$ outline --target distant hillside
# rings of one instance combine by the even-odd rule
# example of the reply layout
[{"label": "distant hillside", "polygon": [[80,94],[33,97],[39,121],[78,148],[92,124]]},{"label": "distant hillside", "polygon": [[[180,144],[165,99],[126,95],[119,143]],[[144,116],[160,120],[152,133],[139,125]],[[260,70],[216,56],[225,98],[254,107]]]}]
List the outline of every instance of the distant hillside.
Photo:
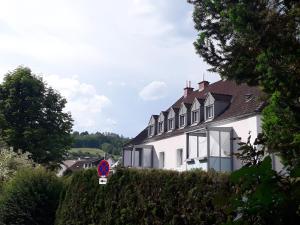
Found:
[{"label": "distant hillside", "polygon": [[74,141],[72,148],[95,148],[103,150],[103,151],[113,155],[121,155],[122,148],[124,144],[128,142],[130,139],[114,133],[105,132],[103,133],[99,132],[93,133],[84,132],[80,133],[76,131],[72,134]]}]

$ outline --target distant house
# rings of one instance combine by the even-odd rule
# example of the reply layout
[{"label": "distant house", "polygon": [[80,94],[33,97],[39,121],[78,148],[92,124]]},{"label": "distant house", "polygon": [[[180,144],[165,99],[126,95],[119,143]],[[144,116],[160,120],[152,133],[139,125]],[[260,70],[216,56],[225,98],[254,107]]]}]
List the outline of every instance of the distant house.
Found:
[{"label": "distant house", "polygon": [[93,167],[97,167],[101,160],[103,160],[103,158],[91,158],[87,159],[83,159],[76,161],[73,165],[68,168],[69,170],[73,172],[84,169],[88,169]]},{"label": "distant house", "polygon": [[[238,143],[242,141],[246,142],[251,131],[252,140],[262,131],[261,126],[261,112],[265,105],[262,99],[263,94],[258,87],[251,87],[245,84],[239,85],[232,81],[225,80],[223,80],[210,84],[206,81],[200,82],[197,90],[195,90],[189,85],[185,88],[183,95],[172,105],[166,110],[162,111],[157,115],[151,116],[147,127],[128,143],[123,149],[123,165],[128,167],[147,168],[158,168],[182,171],[198,168],[205,170],[213,169],[217,171],[224,171],[229,172],[240,168],[243,164],[233,155],[239,147]],[[281,166],[277,158],[273,156],[273,167],[277,169]]]}]

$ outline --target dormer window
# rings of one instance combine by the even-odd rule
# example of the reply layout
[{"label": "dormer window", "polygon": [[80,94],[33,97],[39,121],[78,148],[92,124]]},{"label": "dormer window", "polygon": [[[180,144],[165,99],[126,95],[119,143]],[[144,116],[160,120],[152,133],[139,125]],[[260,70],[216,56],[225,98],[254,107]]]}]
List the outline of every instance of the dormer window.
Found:
[{"label": "dormer window", "polygon": [[199,110],[194,110],[196,111],[192,111],[192,124],[195,123],[197,123],[199,120]]},{"label": "dormer window", "polygon": [[214,114],[213,116],[213,105],[208,105],[210,106],[206,106],[206,119],[210,119],[213,118]]},{"label": "dormer window", "polygon": [[168,112],[162,111],[159,116],[158,118],[157,133],[160,134],[161,134],[166,131],[167,127],[167,120]]},{"label": "dormer window", "polygon": [[170,108],[169,112],[168,110],[167,123],[167,130],[170,131],[176,129],[178,126],[178,115],[179,109],[177,108]]},{"label": "dormer window", "polygon": [[180,115],[179,118],[179,123],[180,127],[184,127],[185,125],[185,115]]},{"label": "dormer window", "polygon": [[186,103],[182,103],[179,111],[179,118],[178,116],[179,123],[179,127],[182,128],[190,124],[190,116],[191,104]]},{"label": "dormer window", "polygon": [[158,125],[158,132],[161,133],[163,132],[163,122],[159,122]]},{"label": "dormer window", "polygon": [[174,121],[173,117],[172,119],[168,119],[168,130],[173,130],[174,126],[173,125]]},{"label": "dormer window", "polygon": [[194,125],[202,121],[204,116],[203,108],[204,103],[204,99],[201,99],[195,98],[192,105],[191,110],[191,124]]},{"label": "dormer window", "polygon": [[215,93],[208,92],[206,97],[204,105],[205,107],[205,120],[211,120],[216,117],[223,113],[227,108],[230,104],[232,97],[231,95]]},{"label": "dormer window", "polygon": [[148,124],[148,136],[151,137],[155,135],[157,131],[157,122],[158,116],[156,115],[152,115]]},{"label": "dormer window", "polygon": [[149,136],[152,136],[153,134],[154,129],[153,125],[150,125],[149,128]]}]

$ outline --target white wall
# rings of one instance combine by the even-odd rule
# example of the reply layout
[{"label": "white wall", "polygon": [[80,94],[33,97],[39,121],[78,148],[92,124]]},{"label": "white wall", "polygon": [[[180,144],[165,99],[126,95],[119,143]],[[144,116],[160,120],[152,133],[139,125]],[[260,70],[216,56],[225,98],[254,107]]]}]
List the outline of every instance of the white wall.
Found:
[{"label": "white wall", "polygon": [[164,169],[177,170],[181,171],[186,169],[185,162],[184,162],[182,166],[178,167],[177,166],[177,149],[183,149],[183,161],[185,161],[186,157],[186,134],[182,134],[177,136],[168,138],[161,140],[145,143],[148,145],[153,145],[154,153],[154,168],[158,168],[159,166],[159,152],[165,152],[165,165]]},{"label": "white wall", "polygon": [[[261,118],[260,114],[255,116],[244,119],[232,122],[220,124],[215,126],[216,127],[233,127],[233,138],[241,138],[241,140],[235,139],[237,140],[233,140],[233,152],[236,153],[239,147],[238,143],[241,142],[246,142],[248,138],[250,131],[251,137],[251,142],[253,143],[259,132],[260,134],[261,130]],[[234,170],[239,169],[242,165],[242,163],[234,157],[233,164],[233,168]]]},{"label": "white wall", "polygon": [[[164,169],[179,170],[179,171],[186,170],[188,166],[187,166],[185,162],[186,156],[186,134],[182,134],[180,135],[156,141],[145,143],[147,145],[153,145],[154,153],[154,168],[159,168],[159,152],[165,152],[165,165]],[[231,122],[213,123],[210,125],[213,127],[233,127],[233,138],[241,138],[241,140],[233,140],[233,151],[236,152],[239,147],[238,143],[241,141],[246,142],[250,131],[252,137],[251,139],[252,143],[257,136],[257,134],[261,132],[261,116],[257,115],[248,118],[236,121]],[[183,149],[183,157],[184,161],[183,166],[177,167],[177,149]],[[241,168],[241,162],[234,157],[233,168],[235,170]],[[197,148],[191,145],[196,145],[196,138],[190,137],[191,139],[190,144],[190,148],[195,149]],[[198,157],[196,152],[190,151],[190,158]],[[200,152],[200,156],[202,156],[201,151]],[[199,167],[199,165],[194,165],[195,166]]]}]

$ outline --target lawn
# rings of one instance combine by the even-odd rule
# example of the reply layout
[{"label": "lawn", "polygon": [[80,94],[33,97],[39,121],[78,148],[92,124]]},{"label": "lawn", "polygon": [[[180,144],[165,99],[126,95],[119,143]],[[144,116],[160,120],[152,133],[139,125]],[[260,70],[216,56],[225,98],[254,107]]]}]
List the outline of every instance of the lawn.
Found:
[{"label": "lawn", "polygon": [[75,155],[80,156],[78,155],[87,156],[104,156],[105,154],[105,152],[100,149],[94,148],[73,148],[69,150],[70,155]]}]

